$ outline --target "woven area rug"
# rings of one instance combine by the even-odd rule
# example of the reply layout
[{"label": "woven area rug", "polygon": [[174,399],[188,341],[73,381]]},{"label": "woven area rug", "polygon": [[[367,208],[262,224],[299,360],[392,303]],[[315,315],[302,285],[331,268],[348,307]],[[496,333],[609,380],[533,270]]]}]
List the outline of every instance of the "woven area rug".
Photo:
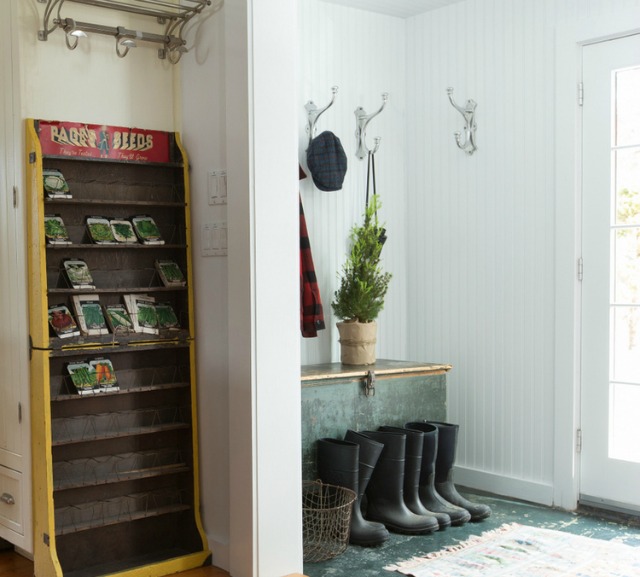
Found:
[{"label": "woven area rug", "polygon": [[595,539],[563,532],[509,523],[497,529],[469,539],[458,545],[420,558],[416,558],[390,566],[385,569],[416,577],[640,577],[640,548],[613,542]]}]

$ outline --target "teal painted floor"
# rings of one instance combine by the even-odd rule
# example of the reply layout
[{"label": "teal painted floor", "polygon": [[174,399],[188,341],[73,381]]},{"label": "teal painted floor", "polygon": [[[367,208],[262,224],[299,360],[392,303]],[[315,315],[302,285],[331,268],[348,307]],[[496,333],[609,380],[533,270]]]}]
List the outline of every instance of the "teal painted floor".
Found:
[{"label": "teal painted floor", "polygon": [[625,519],[621,516],[610,515],[608,520],[591,512],[568,512],[528,503],[486,495],[478,495],[458,490],[472,501],[489,505],[492,510],[492,517],[477,523],[469,523],[461,527],[453,527],[427,535],[409,536],[391,533],[390,539],[379,547],[369,548],[349,546],[345,552],[332,560],[316,563],[305,563],[303,573],[309,577],[392,577],[401,574],[384,570],[387,565],[418,556],[437,551],[465,540],[471,536],[495,529],[506,523],[517,523],[573,533],[605,540],[613,540],[640,547],[640,518]]}]

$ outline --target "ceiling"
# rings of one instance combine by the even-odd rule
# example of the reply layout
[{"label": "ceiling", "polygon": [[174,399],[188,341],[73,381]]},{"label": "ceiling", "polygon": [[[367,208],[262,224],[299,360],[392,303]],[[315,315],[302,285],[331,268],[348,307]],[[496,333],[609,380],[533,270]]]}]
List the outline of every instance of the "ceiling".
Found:
[{"label": "ceiling", "polygon": [[326,2],[385,14],[398,17],[405,18],[409,17],[459,2],[464,0],[323,0]]}]

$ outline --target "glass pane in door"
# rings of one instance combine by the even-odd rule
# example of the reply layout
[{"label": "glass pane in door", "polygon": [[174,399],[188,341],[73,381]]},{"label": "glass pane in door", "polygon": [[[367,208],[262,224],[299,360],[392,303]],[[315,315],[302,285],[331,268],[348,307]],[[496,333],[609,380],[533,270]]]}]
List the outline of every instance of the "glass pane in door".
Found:
[{"label": "glass pane in door", "polygon": [[[614,169],[616,198],[615,215],[616,225],[640,224],[640,145],[614,150]],[[640,124],[640,119],[636,122]]]},{"label": "glass pane in door", "polygon": [[611,420],[612,426],[609,437],[610,443],[609,450],[610,458],[634,462],[640,462],[640,445],[637,441],[640,437],[640,421],[637,417],[636,407],[640,407],[640,386],[618,383],[614,383],[611,389],[611,403],[612,411]]},{"label": "glass pane in door", "polygon": [[640,445],[636,442],[640,435],[640,421],[637,417],[640,407],[640,217],[640,101],[637,96],[640,92],[640,67],[614,71],[612,86],[613,124],[612,161],[614,212],[611,233],[611,274],[612,284],[610,308],[610,371],[609,458],[640,462]]},{"label": "glass pane in door", "polygon": [[635,67],[616,71],[614,79],[615,84],[614,89],[616,93],[615,128],[615,135],[614,144],[617,146],[625,146],[631,144],[637,144],[640,139],[640,100],[636,97],[640,91],[640,68]]}]

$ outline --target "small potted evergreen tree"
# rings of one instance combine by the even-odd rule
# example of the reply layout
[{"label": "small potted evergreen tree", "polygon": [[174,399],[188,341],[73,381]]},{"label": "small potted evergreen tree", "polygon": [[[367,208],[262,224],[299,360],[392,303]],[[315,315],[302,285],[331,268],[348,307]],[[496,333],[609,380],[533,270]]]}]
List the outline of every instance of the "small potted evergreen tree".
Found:
[{"label": "small potted evergreen tree", "polygon": [[383,271],[380,262],[385,230],[378,222],[377,212],[380,207],[380,201],[377,195],[373,195],[365,211],[363,224],[352,228],[350,235],[351,248],[346,261],[343,265],[339,289],[335,291],[332,306],[335,316],[342,321],[336,324],[340,335],[341,351],[341,363],[351,365],[364,365],[373,364],[377,358],[375,352],[377,329],[376,319],[384,306],[384,300],[392,275]]}]

